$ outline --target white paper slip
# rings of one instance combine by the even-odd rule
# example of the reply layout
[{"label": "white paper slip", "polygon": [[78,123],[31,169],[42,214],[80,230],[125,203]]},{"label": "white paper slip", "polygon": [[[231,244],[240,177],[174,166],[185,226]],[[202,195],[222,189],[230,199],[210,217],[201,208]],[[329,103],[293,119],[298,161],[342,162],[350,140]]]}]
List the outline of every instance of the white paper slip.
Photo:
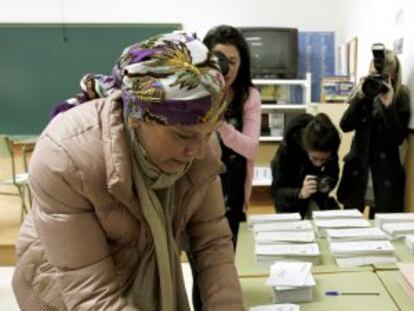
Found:
[{"label": "white paper slip", "polygon": [[316,283],[312,273],[309,272],[309,273],[306,277],[304,282],[302,286],[274,286],[274,290],[275,289],[279,291],[283,291],[290,290],[298,288],[308,287],[312,287],[316,285]]},{"label": "white paper slip", "polygon": [[306,244],[274,244],[276,245],[256,244],[255,247],[255,254],[265,256],[290,256],[288,255],[297,256],[317,256],[320,254],[319,247],[317,243],[310,243]]},{"label": "white paper slip", "polygon": [[295,243],[310,243],[315,242],[315,235],[313,231],[303,231],[297,232],[293,231],[288,233],[284,232],[259,232],[254,236],[256,244],[263,244],[282,243],[286,242]]},{"label": "white paper slip", "polygon": [[257,224],[253,226],[253,230],[255,233],[262,232],[275,231],[273,232],[284,231],[308,231],[313,230],[313,228],[311,222],[307,220],[306,220],[301,221],[287,222],[269,223],[261,224]]},{"label": "white paper slip", "polygon": [[382,231],[382,230],[377,227],[371,227],[367,228],[335,229],[326,229],[326,235],[329,242],[353,241],[374,240],[389,240],[389,236]]},{"label": "white paper slip", "polygon": [[367,254],[367,255],[386,254],[391,254],[394,252],[394,248],[389,241],[359,241],[355,242],[340,242],[338,243],[334,242],[329,245],[332,255],[336,257],[345,257],[362,255]]},{"label": "white paper slip", "polygon": [[410,251],[414,252],[414,235],[407,235],[405,238],[405,242]]},{"label": "white paper slip", "polygon": [[359,256],[355,257],[339,258],[335,258],[335,260],[338,266],[342,268],[348,268],[360,266],[373,265],[373,264],[382,265],[395,264],[397,263],[397,259],[396,257],[387,255],[388,256]]},{"label": "white paper slip", "polygon": [[314,220],[315,226],[319,228],[356,228],[371,227],[371,224],[365,219],[336,219],[332,220]]},{"label": "white paper slip", "polygon": [[376,213],[375,216],[374,223],[375,225],[380,227],[384,224],[386,223],[407,222],[414,222],[414,213]]},{"label": "white paper slip", "polygon": [[300,307],[299,305],[291,304],[272,304],[270,305],[260,305],[252,307],[250,307],[249,311],[300,311]]},{"label": "white paper slip", "polygon": [[269,286],[275,287],[278,286],[282,286],[299,287],[306,286],[309,281],[308,277],[311,273],[312,264],[305,262],[284,262],[280,261],[273,264],[270,268],[270,275],[266,283]]},{"label": "white paper slip", "polygon": [[397,238],[395,237],[400,237],[405,236],[410,234],[414,234],[414,222],[410,223],[387,223],[382,226],[382,229],[388,234],[392,237]]},{"label": "white paper slip", "polygon": [[301,217],[299,213],[280,213],[276,214],[267,214],[249,215],[248,218],[248,224],[253,225],[261,223],[268,223],[284,221],[300,221]]},{"label": "white paper slip", "polygon": [[312,214],[313,219],[330,219],[351,218],[363,218],[363,214],[357,209],[347,209],[345,210],[331,210],[317,211],[313,211]]}]

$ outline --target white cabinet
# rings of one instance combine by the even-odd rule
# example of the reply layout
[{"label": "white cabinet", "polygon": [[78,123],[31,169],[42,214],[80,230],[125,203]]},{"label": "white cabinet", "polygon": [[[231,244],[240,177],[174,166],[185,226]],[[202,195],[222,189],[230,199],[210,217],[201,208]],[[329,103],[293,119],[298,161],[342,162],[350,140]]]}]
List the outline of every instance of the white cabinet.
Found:
[{"label": "white cabinet", "polygon": [[303,102],[299,103],[278,103],[266,102],[261,106],[262,110],[262,115],[266,115],[261,119],[267,121],[271,126],[272,120],[277,123],[275,131],[269,133],[269,135],[264,135],[260,137],[260,141],[267,142],[280,142],[283,138],[283,129],[293,116],[301,113],[305,113],[311,101],[311,73],[306,73],[306,79],[254,79],[253,84],[258,87],[262,86],[283,85],[291,86],[296,85],[301,86]]},{"label": "white cabinet", "polygon": [[[277,85],[283,85],[292,86],[296,85],[301,86],[303,102],[299,103],[293,103],[286,101],[276,103],[265,99],[261,106],[262,112],[262,123],[268,122],[270,134],[260,136],[260,143],[258,153],[255,162],[255,172],[253,180],[253,186],[269,186],[272,182],[270,167],[270,162],[276,152],[280,142],[283,140],[283,134],[284,128],[290,121],[293,118],[299,114],[304,113],[308,111],[311,103],[311,74],[307,73],[305,79],[280,80],[268,79],[254,79],[253,84],[258,87],[262,86]],[[272,122],[276,122],[276,127],[274,132],[270,126],[273,126]]]}]

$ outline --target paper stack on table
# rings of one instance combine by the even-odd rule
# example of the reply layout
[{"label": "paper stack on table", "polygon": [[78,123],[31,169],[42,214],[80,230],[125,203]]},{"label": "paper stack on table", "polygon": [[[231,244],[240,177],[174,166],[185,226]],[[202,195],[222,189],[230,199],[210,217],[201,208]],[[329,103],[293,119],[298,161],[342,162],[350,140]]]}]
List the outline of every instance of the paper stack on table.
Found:
[{"label": "paper stack on table", "polygon": [[314,222],[315,226],[320,237],[326,237],[326,231],[330,229],[336,229],[359,228],[366,228],[371,227],[371,225],[366,219],[362,218],[347,218],[343,219],[339,218],[340,219],[331,219],[327,220],[323,219],[324,220],[315,219]]},{"label": "paper stack on table", "polygon": [[278,222],[270,223],[262,223],[256,224],[253,226],[253,230],[255,234],[259,233],[260,232],[288,232],[313,231],[313,227],[311,222],[307,220],[306,220],[301,221]]},{"label": "paper stack on table", "polygon": [[382,225],[382,228],[384,232],[388,234],[391,238],[397,238],[404,237],[408,235],[414,234],[414,222],[408,222],[406,223],[401,222],[397,223],[386,223]]},{"label": "paper stack on table", "polygon": [[247,217],[247,221],[250,227],[256,224],[263,223],[273,223],[291,221],[300,221],[301,217],[299,213],[277,213],[279,214],[273,213],[275,214],[264,214],[250,215]]},{"label": "paper stack on table", "polygon": [[261,305],[253,307],[250,308],[249,311],[298,311],[300,310],[300,306],[299,305],[291,304],[273,304],[269,305]]},{"label": "paper stack on table", "polygon": [[332,255],[340,267],[350,267],[374,264],[392,264],[398,262],[394,255],[394,248],[389,241],[378,241],[372,240],[370,241],[339,242],[330,242],[329,247]]},{"label": "paper stack on table", "polygon": [[324,220],[331,219],[337,219],[358,218],[363,218],[363,215],[359,210],[355,209],[340,209],[338,210],[334,210],[314,211],[312,213],[312,218],[321,220],[326,219]]},{"label": "paper stack on table", "polygon": [[405,238],[405,242],[407,246],[411,252],[414,252],[414,235],[407,235]]},{"label": "paper stack on table", "polygon": [[331,229],[359,228],[371,227],[371,225],[368,221],[364,219],[363,214],[359,210],[355,209],[348,209],[344,210],[333,210],[317,211],[313,211],[312,216],[314,223],[316,229],[320,237],[326,237],[326,230]]},{"label": "paper stack on table", "polygon": [[317,243],[295,244],[289,243],[291,244],[255,244],[255,253],[257,262],[266,265],[270,265],[277,261],[283,260],[284,261],[295,261],[310,262],[318,265],[319,261],[320,251]]},{"label": "paper stack on table", "polygon": [[270,269],[270,275],[267,280],[266,284],[272,288],[274,302],[307,302],[312,301],[312,287],[316,285],[316,283],[311,272],[312,264],[303,262],[275,262]]},{"label": "paper stack on table", "polygon": [[414,213],[376,213],[375,215],[374,224],[379,227],[381,228],[383,224],[390,223],[399,223],[414,222]]},{"label": "paper stack on table", "polygon": [[400,275],[399,282],[408,296],[413,300],[414,300],[414,264],[412,263],[398,263],[398,266],[400,271]]},{"label": "paper stack on table", "polygon": [[390,240],[389,236],[383,232],[380,228],[376,227],[368,227],[370,228],[342,229],[330,229],[326,230],[327,239],[329,243],[336,242],[344,242],[359,241],[382,240]]},{"label": "paper stack on table", "polygon": [[315,242],[315,235],[313,231],[301,231],[297,232],[293,231],[288,233],[286,232],[273,232],[258,232],[254,237],[256,244],[273,244],[296,243],[311,243]]}]

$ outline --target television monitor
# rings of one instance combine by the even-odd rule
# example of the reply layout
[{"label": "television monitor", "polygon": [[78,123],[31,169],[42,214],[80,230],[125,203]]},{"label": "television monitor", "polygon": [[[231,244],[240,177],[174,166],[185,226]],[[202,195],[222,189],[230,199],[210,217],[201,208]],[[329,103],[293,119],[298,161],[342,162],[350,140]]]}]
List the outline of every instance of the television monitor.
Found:
[{"label": "television monitor", "polygon": [[278,28],[270,27],[266,28],[256,27],[243,27],[239,29],[248,44],[250,50],[251,68],[252,74],[254,78],[292,79],[297,78],[298,56],[298,30],[295,28]]}]

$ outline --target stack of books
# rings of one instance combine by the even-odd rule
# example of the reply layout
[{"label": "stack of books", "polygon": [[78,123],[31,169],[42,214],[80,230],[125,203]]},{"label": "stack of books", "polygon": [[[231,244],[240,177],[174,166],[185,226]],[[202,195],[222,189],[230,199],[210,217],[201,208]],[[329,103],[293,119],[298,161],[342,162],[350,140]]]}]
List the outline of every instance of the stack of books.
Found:
[{"label": "stack of books", "polygon": [[374,222],[375,226],[382,228],[382,224],[383,225],[387,223],[401,223],[414,222],[414,213],[377,213],[375,216]]},{"label": "stack of books", "polygon": [[287,302],[307,302],[312,301],[312,289],[316,284],[311,272],[312,264],[310,263],[299,262],[295,263],[289,262],[277,262],[270,267],[270,275],[266,283],[272,290],[274,302],[282,303]]},{"label": "stack of books", "polygon": [[405,238],[405,242],[408,248],[411,252],[414,252],[414,235],[407,235]]},{"label": "stack of books", "polygon": [[398,261],[394,255],[394,248],[390,242],[385,240],[369,240],[367,241],[337,242],[330,243],[329,246],[331,253],[335,259],[338,266],[346,268],[351,267],[375,264],[393,264]]},{"label": "stack of books", "polygon": [[384,232],[385,232],[393,239],[407,236],[408,235],[414,234],[414,222],[402,222],[400,223],[386,223],[382,225],[382,228]]},{"label": "stack of books", "polygon": [[[269,265],[273,264],[276,260],[297,261],[303,261],[315,263],[319,263],[319,257],[320,253],[318,244],[315,241],[315,236],[311,222],[307,220],[285,221],[279,221],[267,222],[262,218],[258,224],[256,218],[256,224],[253,225],[253,231],[255,242],[255,253],[257,262],[262,264]],[[291,214],[290,216],[284,216],[283,219],[295,218],[300,215]],[[270,217],[273,219],[276,217]]]}]

